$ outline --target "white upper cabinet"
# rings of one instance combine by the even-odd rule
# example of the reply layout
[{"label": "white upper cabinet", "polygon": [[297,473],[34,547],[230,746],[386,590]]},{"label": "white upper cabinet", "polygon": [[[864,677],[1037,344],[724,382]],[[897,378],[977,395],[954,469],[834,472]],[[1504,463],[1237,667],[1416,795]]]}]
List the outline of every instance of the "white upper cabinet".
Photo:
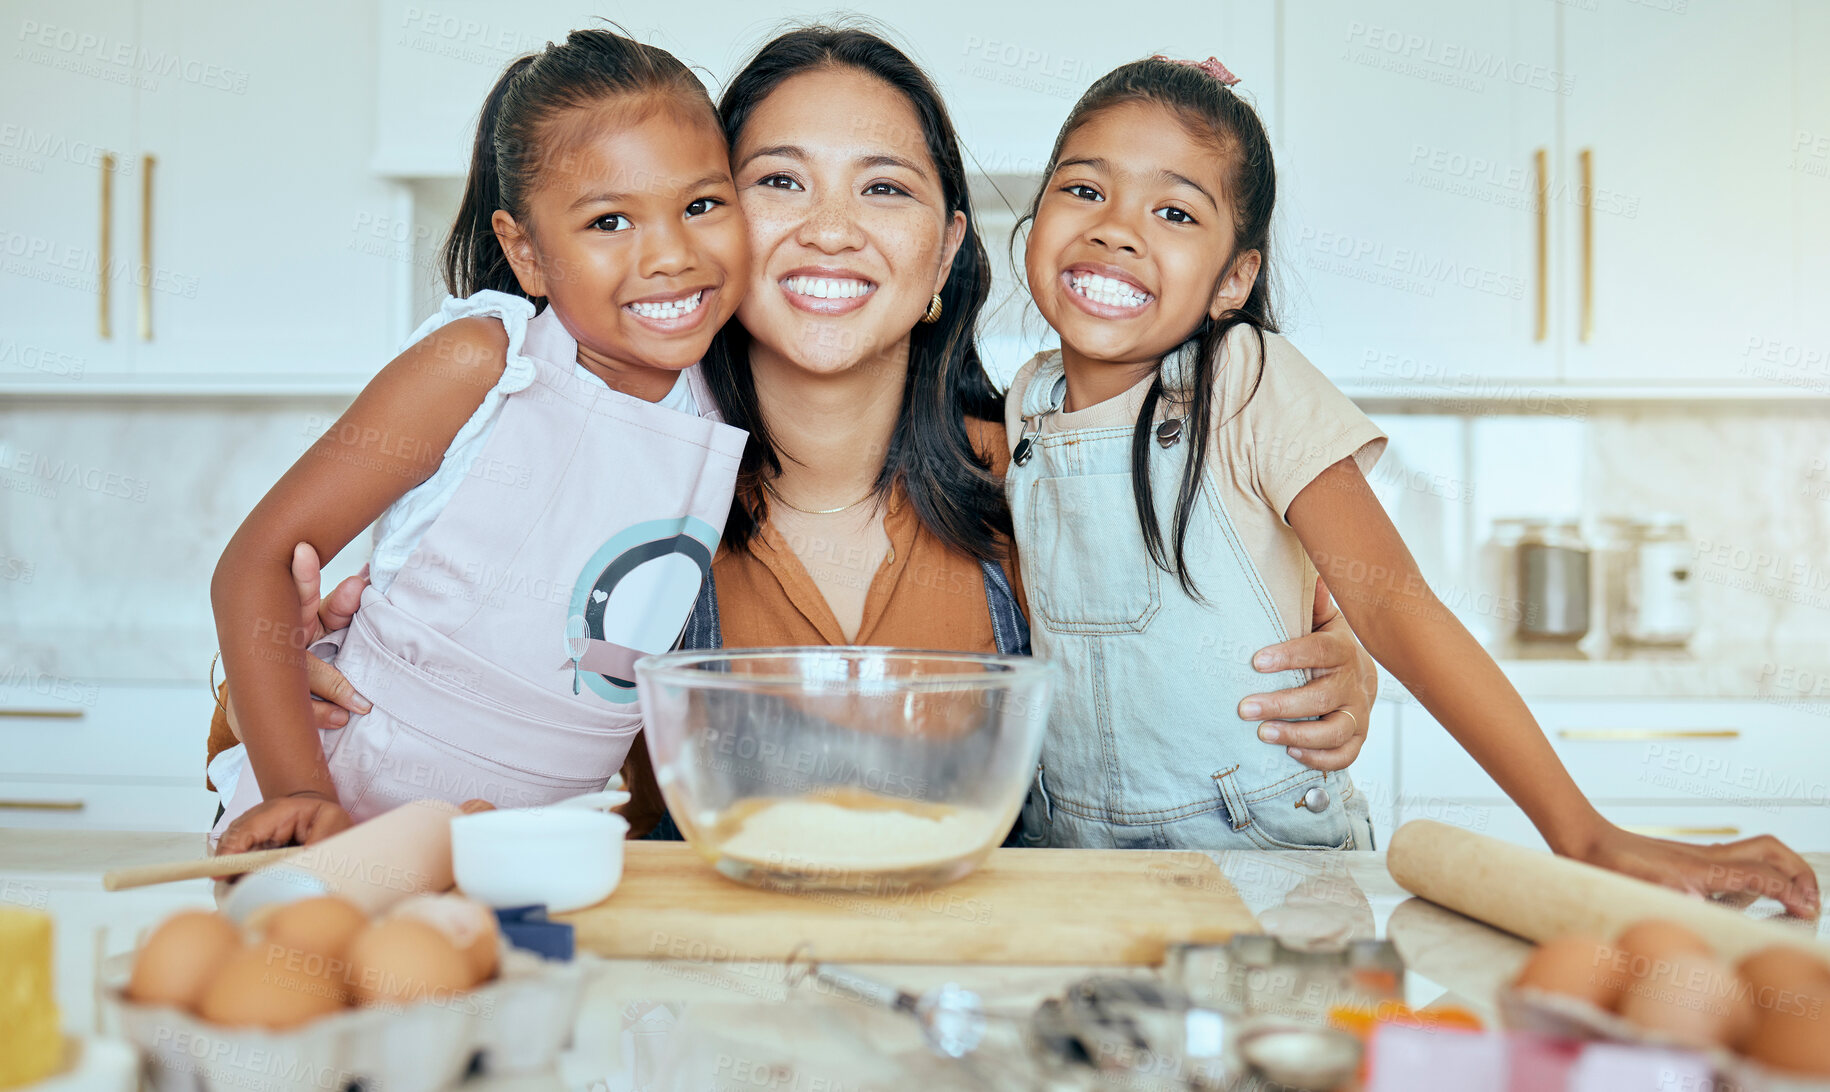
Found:
[{"label": "white upper cabinet", "polygon": [[1556,51],[1554,5],[1535,0],[1501,3],[1434,0],[1306,0],[1284,6],[1283,109],[1266,119],[1279,152],[1279,224],[1271,264],[1281,277],[1284,331],[1320,368],[1348,389],[1397,396],[1460,392],[1484,397],[1503,389],[1490,379],[1546,381],[1558,375],[1556,332],[1547,309],[1546,280],[1556,263],[1557,224],[1569,214],[1565,205],[1538,201],[1541,172],[1550,170],[1558,110],[1571,88]]},{"label": "white upper cabinet", "polygon": [[141,93],[139,150],[155,159],[146,225],[154,274],[149,299],[150,338],[136,343],[134,370],[139,377],[244,378],[254,385],[278,377],[364,379],[394,352],[397,287],[411,269],[411,250],[376,230],[398,216],[396,186],[375,176],[366,161],[373,141],[371,99],[376,62],[369,28],[373,7],[364,0],[326,0],[313,6],[310,17],[288,21],[277,41],[273,10],[261,4],[224,4],[210,0],[141,0],[141,46],[149,55],[175,59],[177,68]]},{"label": "white upper cabinet", "polygon": [[[1274,8],[1269,4],[1238,2],[1202,3],[1135,20],[1110,11],[1100,18],[1039,19],[1036,7],[943,0],[918,8],[878,0],[847,5],[905,48],[934,77],[960,130],[971,168],[991,175],[1032,175],[1042,169],[1054,137],[1074,102],[1093,80],[1118,64],[1164,50],[1198,60],[1216,54],[1246,81],[1241,87],[1268,107],[1275,84]],[[380,54],[374,167],[385,175],[434,177],[464,174],[479,109],[490,86],[509,61],[579,27],[602,25],[602,9],[569,0],[542,0],[509,6],[488,0],[454,0],[434,6],[382,0],[378,7]],[[691,8],[661,7],[616,12],[617,24],[638,39],[667,48],[699,71],[714,95],[759,45],[788,27],[832,13],[815,5],[764,10],[740,0],[711,0]]]},{"label": "white upper cabinet", "polygon": [[1285,4],[1284,109],[1280,131],[1286,324],[1297,342],[1338,381],[1357,391],[1388,395],[1463,393],[1501,401],[1547,379],[1581,390],[1830,392],[1830,119],[1830,93],[1821,59],[1830,45],[1830,9],[1804,0],[1508,0],[1490,3],[1340,2]]},{"label": "white upper cabinet", "polygon": [[347,385],[373,373],[395,349],[398,290],[410,268],[395,250],[365,248],[374,227],[397,215],[396,187],[371,171],[373,74],[372,9],[367,0],[330,0],[276,34],[271,8],[191,0],[102,0],[79,5],[26,0],[13,57],[0,74],[11,116],[1,127],[0,216],[7,260],[0,278],[0,380],[23,386],[251,389],[301,382]]},{"label": "white upper cabinet", "polygon": [[[1822,180],[1793,169],[1799,154],[1794,78],[1802,69],[1822,69],[1829,39],[1818,16],[1814,35],[1800,35],[1794,13],[1823,5],[1782,0],[1602,0],[1561,6],[1565,62],[1575,86],[1566,104],[1557,172],[1577,196],[1557,292],[1569,333],[1564,374],[1573,383],[1630,382],[1746,385],[1762,346],[1798,344],[1801,332],[1794,288],[1807,251],[1819,261],[1830,243],[1819,216],[1815,232],[1797,217],[1811,215],[1794,191],[1816,188],[1820,206],[1828,197]],[[1794,52],[1808,40],[1816,49]]]},{"label": "white upper cabinet", "polygon": [[1794,127],[1788,146],[1787,166],[1792,174],[1792,206],[1797,228],[1793,242],[1797,273],[1792,292],[1798,335],[1792,343],[1744,343],[1743,359],[1750,378],[1776,387],[1830,395],[1830,64],[1825,61],[1830,48],[1830,4],[1800,0],[1796,8],[1796,30],[1791,55],[1796,89],[1793,107]]},{"label": "white upper cabinet", "polygon": [[0,382],[76,383],[126,371],[132,322],[134,221],[128,216],[139,185],[134,145],[132,68],[115,62],[116,50],[133,39],[134,5],[130,0],[104,0],[75,6],[59,0],[26,0],[9,6],[16,36],[0,69],[0,99],[8,105],[0,127]]}]

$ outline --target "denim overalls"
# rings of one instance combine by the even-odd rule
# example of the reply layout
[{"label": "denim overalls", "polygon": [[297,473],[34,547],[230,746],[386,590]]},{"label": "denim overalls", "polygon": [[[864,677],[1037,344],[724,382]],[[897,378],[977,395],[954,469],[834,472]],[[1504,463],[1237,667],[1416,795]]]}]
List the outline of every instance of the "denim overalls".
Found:
[{"label": "denim overalls", "polygon": [[[1208,471],[1187,531],[1186,555],[1200,601],[1150,559],[1138,523],[1131,476],[1132,425],[1042,433],[1038,427],[1063,404],[1065,381],[1059,352],[1042,356],[1031,382],[1010,394],[1020,402],[1024,425],[1006,480],[1030,611],[1034,653],[1059,662],[1062,672],[1037,780],[1023,818],[1024,844],[1075,847],[1280,850],[1372,848],[1366,805],[1345,773],[1309,770],[1236,715],[1243,696],[1303,684],[1305,672],[1258,673],[1249,664],[1254,650],[1289,638],[1264,582],[1241,544]],[[1169,544],[1187,441],[1167,398],[1152,428],[1149,461],[1156,510]],[[1171,390],[1190,362],[1186,350],[1165,360],[1165,386]]]}]

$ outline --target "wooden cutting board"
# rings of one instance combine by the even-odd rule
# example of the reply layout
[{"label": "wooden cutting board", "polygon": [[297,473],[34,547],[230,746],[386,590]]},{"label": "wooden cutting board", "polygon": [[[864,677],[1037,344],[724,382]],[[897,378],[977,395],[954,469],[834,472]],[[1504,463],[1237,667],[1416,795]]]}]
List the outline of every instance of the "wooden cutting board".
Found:
[{"label": "wooden cutting board", "polygon": [[554,917],[574,925],[578,948],[611,958],[712,960],[783,959],[805,941],[818,959],[843,962],[1116,965],[1153,965],[1161,962],[1166,946],[1178,942],[1222,943],[1238,932],[1258,932],[1258,922],[1212,859],[1200,853],[1102,850],[998,849],[968,877],[945,887],[889,894],[826,892],[797,894],[759,889],[726,879],[683,843],[627,842],[624,879],[611,897],[593,907]]}]

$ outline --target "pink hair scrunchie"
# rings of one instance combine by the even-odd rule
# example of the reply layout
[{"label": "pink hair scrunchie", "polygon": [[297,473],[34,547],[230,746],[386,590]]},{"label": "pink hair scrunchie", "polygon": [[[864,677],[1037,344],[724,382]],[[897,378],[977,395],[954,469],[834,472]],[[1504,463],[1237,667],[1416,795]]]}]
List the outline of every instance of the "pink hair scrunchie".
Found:
[{"label": "pink hair scrunchie", "polygon": [[1184,66],[1198,68],[1224,85],[1230,87],[1240,82],[1240,78],[1232,73],[1225,65],[1216,58],[1211,56],[1204,61],[1173,58],[1159,54],[1150,58]]}]

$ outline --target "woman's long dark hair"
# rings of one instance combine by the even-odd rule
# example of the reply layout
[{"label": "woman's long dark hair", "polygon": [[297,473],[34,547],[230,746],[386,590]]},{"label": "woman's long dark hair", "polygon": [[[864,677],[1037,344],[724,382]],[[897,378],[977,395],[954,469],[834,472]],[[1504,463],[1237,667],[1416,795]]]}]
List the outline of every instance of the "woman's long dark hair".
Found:
[{"label": "woman's long dark hair", "polygon": [[[715,119],[711,100],[699,80],[671,53],[608,30],[594,28],[571,31],[563,43],[548,43],[542,51],[511,61],[485,100],[473,145],[473,153],[461,206],[440,255],[447,291],[461,298],[489,288],[527,298],[493,230],[492,215],[500,208],[525,225],[527,221],[526,200],[546,165],[567,161],[558,149],[549,147],[549,124],[562,113],[624,95],[650,93],[672,96]],[[532,299],[538,309],[544,307],[544,299]]]},{"label": "woman's long dark hair", "polygon": [[[999,558],[1012,525],[1000,482],[970,442],[965,417],[1002,421],[1002,400],[979,359],[975,337],[978,317],[991,289],[989,257],[978,234],[957,135],[937,91],[927,74],[899,49],[876,34],[859,28],[816,25],[790,31],[765,44],[728,86],[719,105],[727,138],[734,152],[748,122],[763,101],[792,76],[811,71],[852,68],[880,79],[901,93],[917,115],[942,185],[947,215],[965,213],[966,232],[941,295],[943,309],[938,323],[916,325],[910,334],[908,364],[900,413],[874,487],[882,498],[900,483],[923,526],[950,548],[979,560]],[[724,537],[728,547],[743,548],[759,531],[768,511],[765,483],[781,473],[782,461],[763,419],[748,361],[751,337],[733,320],[718,334],[705,361],[707,379],[728,422],[750,432]]]},{"label": "woman's long dark hair", "polygon": [[[1214,390],[1221,347],[1230,330],[1242,324],[1252,328],[1260,343],[1260,368],[1247,401],[1262,379],[1266,332],[1278,332],[1272,303],[1270,233],[1276,181],[1271,144],[1256,111],[1225,84],[1200,68],[1154,57],[1123,65],[1097,80],[1076,103],[1054,143],[1044,181],[1019,224],[1033,220],[1068,137],[1097,113],[1125,103],[1144,102],[1163,106],[1198,139],[1212,144],[1229,164],[1224,185],[1234,218],[1233,260],[1254,249],[1262,256],[1259,271],[1246,301],[1215,319],[1205,318],[1179,349],[1193,344],[1197,356],[1185,389],[1166,391],[1161,367],[1149,388],[1134,426],[1131,471],[1138,520],[1152,560],[1166,571],[1173,572],[1186,593],[1200,598],[1186,562],[1185,543],[1213,432]],[[1187,412],[1184,424],[1185,456],[1172,526],[1173,551],[1166,544],[1155,505],[1149,468],[1155,412],[1166,395]]]}]

